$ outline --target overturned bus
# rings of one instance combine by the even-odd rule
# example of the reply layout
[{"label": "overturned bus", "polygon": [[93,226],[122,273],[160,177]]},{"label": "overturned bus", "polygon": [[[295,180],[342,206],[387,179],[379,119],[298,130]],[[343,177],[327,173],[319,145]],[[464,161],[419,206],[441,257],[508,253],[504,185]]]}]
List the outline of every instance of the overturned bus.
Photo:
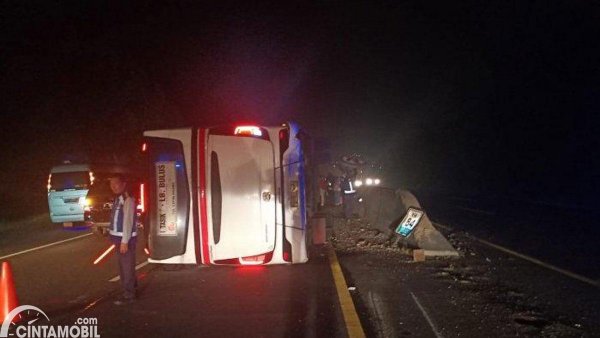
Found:
[{"label": "overturned bus", "polygon": [[300,128],[296,123],[287,123],[276,127],[246,125],[205,128],[192,128],[145,131],[142,149],[145,159],[145,189],[143,197],[147,216],[150,262],[168,264],[242,265],[256,265],[302,263],[308,260],[307,247],[308,243],[305,163]]}]

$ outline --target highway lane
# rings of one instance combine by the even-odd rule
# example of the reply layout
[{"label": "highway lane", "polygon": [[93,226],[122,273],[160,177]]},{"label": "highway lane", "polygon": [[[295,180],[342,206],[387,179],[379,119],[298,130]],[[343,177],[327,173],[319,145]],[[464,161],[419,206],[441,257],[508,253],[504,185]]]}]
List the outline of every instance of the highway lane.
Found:
[{"label": "highway lane", "polygon": [[48,213],[39,213],[23,218],[24,219],[0,223],[0,257],[50,243],[76,237],[88,232],[88,228],[63,228],[62,224],[51,224]]},{"label": "highway lane", "polygon": [[441,224],[450,225],[456,230],[465,231],[483,239],[541,260],[566,270],[572,271],[593,280],[600,280],[600,265],[598,259],[600,255],[600,248],[597,244],[597,239],[600,234],[600,229],[597,225],[598,211],[576,209],[518,201],[485,199],[472,199],[422,194],[418,198],[432,220]]},{"label": "highway lane", "polygon": [[[107,238],[92,234],[89,229],[74,230],[63,230],[60,225],[44,224],[28,224],[24,220],[23,227],[37,230],[29,239],[23,239],[31,233],[21,231],[15,232],[5,232],[3,241],[10,243],[3,248],[0,260],[11,262],[17,293],[20,303],[38,306],[49,314],[61,314],[85,305],[102,295],[112,294],[118,291],[119,284],[108,281],[117,275],[117,268],[113,252],[97,265],[92,264],[96,257],[110,246]],[[143,251],[143,245],[138,245],[137,258],[138,263],[145,261],[146,257]]]},{"label": "highway lane", "polygon": [[[98,318],[100,334],[105,336],[192,337],[345,337],[347,332],[326,256],[318,254],[308,264],[289,266],[249,267],[196,267],[188,266],[172,271],[154,269],[141,281],[139,300],[127,307],[115,307],[108,301],[103,300],[77,315]],[[65,320],[67,324],[72,317]]]},{"label": "highway lane", "polygon": [[470,250],[468,255],[459,259],[441,260],[430,260],[420,263],[410,261],[399,252],[387,252],[366,249],[362,252],[352,251],[339,253],[339,259],[344,269],[348,284],[354,287],[352,294],[358,310],[365,324],[365,330],[368,336],[387,337],[510,337],[519,336],[552,337],[595,337],[600,329],[600,295],[597,288],[567,277],[524,260],[517,259],[473,241],[468,243]]},{"label": "highway lane", "polygon": [[[85,230],[75,234],[64,232],[67,241],[14,255],[7,259],[12,263],[20,303],[38,306],[46,312],[54,325],[72,324],[78,317],[97,318],[99,332],[104,337],[136,336],[159,337],[169,336],[186,337],[344,337],[348,336],[348,316],[342,308],[334,270],[342,270],[333,265],[325,247],[311,249],[311,260],[306,264],[290,266],[236,267],[160,266],[145,263],[142,244],[138,246],[139,300],[121,308],[112,302],[120,292],[119,282],[109,282],[115,279],[117,269],[113,253],[98,265],[92,265],[93,260],[110,245],[108,241]],[[529,332],[529,327],[515,322],[515,318],[541,311],[545,325],[543,330],[559,328],[565,334],[587,332],[598,326],[593,317],[598,303],[595,293],[588,294],[585,303],[580,295],[590,293],[589,287],[537,266],[532,267],[527,261],[516,261],[500,252],[473,242],[470,246],[476,255],[448,261],[434,261],[414,265],[401,256],[366,252],[359,254],[340,253],[339,258],[345,276],[341,289],[349,289],[366,336],[414,336],[418,337],[479,336],[491,333],[507,336]],[[552,295],[565,294],[565,299],[558,300]],[[38,247],[48,241],[38,241],[33,244]],[[505,281],[502,276],[513,276]]]},{"label": "highway lane", "polygon": [[[34,305],[42,309],[51,319],[52,324],[71,324],[79,317],[98,318],[100,334],[105,337],[122,336],[141,336],[156,337],[173,336],[186,337],[206,336],[321,337],[347,337],[347,330],[325,248],[315,249],[310,263],[301,265],[261,267],[220,267],[172,266],[168,268],[144,263],[146,259],[142,245],[138,245],[137,259],[139,266],[139,298],[135,303],[122,307],[114,306],[113,301],[120,292],[119,282],[111,282],[117,274],[114,252],[98,265],[93,265],[94,259],[111,245],[107,240],[87,230],[75,232],[46,228],[47,237],[60,240],[51,246],[42,233],[36,236],[37,240],[28,242],[32,247],[22,247],[23,240],[15,237],[14,251],[5,250],[3,256],[10,255],[6,260],[11,263],[20,304]],[[57,231],[62,231],[64,236],[57,236]]]}]

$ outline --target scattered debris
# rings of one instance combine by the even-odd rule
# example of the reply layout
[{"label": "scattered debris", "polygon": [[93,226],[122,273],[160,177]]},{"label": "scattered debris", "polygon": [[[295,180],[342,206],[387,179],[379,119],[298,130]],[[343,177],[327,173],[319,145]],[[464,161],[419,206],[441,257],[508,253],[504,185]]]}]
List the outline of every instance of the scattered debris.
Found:
[{"label": "scattered debris", "polygon": [[425,261],[425,251],[420,249],[417,249],[413,250],[413,260],[416,262],[421,262]]},{"label": "scattered debris", "polygon": [[535,312],[525,312],[523,313],[518,313],[513,315],[513,319],[516,323],[524,325],[528,325],[533,326],[538,328],[542,328],[550,324],[550,321],[545,318],[540,314]]},{"label": "scattered debris", "polygon": [[338,250],[345,252],[363,252],[361,251],[398,253],[403,256],[403,260],[412,260],[412,249],[406,247],[396,241],[396,236],[391,231],[386,234],[377,229],[368,228],[365,222],[359,219],[351,220],[347,223],[340,218],[336,218],[334,222],[333,233],[329,238]]},{"label": "scattered debris", "polygon": [[[465,299],[470,299],[472,306],[468,311],[483,318],[494,318],[499,321],[505,321],[517,336],[556,337],[575,337],[586,336],[581,324],[571,321],[567,318],[559,316],[551,310],[546,310],[548,304],[534,294],[527,294],[517,287],[506,285],[502,275],[498,274],[496,265],[503,263],[500,257],[491,256],[473,244],[463,232],[448,231],[445,235],[453,246],[458,250],[461,258],[453,260],[431,259],[424,260],[421,250],[410,247],[407,241],[393,234],[370,228],[365,220],[355,219],[348,222],[340,218],[334,218],[330,240],[340,253],[349,255],[366,253],[394,261],[399,272],[413,265],[415,269],[425,269],[433,279],[448,283],[447,289],[463,291]],[[463,298],[453,298],[446,301],[457,306],[466,302]],[[350,286],[348,291],[356,291],[356,286]],[[366,265],[375,266],[370,259]],[[422,263],[414,265],[410,264],[417,261]],[[506,263],[513,264],[507,258]]]}]

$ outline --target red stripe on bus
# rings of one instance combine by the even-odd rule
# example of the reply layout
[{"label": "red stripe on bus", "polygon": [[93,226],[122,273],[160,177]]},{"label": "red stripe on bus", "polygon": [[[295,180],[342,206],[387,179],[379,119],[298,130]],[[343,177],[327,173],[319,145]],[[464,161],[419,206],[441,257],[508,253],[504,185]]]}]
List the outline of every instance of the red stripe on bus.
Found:
[{"label": "red stripe on bus", "polygon": [[198,136],[198,153],[199,171],[198,175],[199,181],[199,187],[198,191],[199,197],[200,223],[202,238],[201,248],[202,250],[202,259],[204,264],[210,264],[208,236],[207,204],[206,197],[206,129],[199,129]]}]

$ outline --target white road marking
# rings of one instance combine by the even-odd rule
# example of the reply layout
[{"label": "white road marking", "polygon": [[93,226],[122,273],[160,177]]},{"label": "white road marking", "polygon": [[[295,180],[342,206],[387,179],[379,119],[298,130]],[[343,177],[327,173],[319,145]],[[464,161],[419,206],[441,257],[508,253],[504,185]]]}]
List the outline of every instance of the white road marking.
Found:
[{"label": "white road marking", "polygon": [[424,316],[431,328],[433,332],[437,338],[443,338],[443,337],[437,329],[435,325],[430,317],[424,308],[421,304],[416,296],[413,292],[410,292],[411,295],[416,304]]},{"label": "white road marking", "polygon": [[79,239],[82,238],[92,235],[94,233],[89,233],[79,236],[78,236],[64,240],[59,241],[40,246],[25,250],[7,255],[0,257],[0,261],[1,260],[19,255],[42,249],[56,245]]},{"label": "white road marking", "polygon": [[[467,237],[477,241],[481,243],[490,247],[530,262],[545,268],[562,274],[566,276],[580,281],[591,285],[596,287],[600,287],[600,282],[572,272],[555,266],[541,261],[535,258],[522,254],[510,249],[490,242],[469,234],[466,234]],[[448,226],[435,223],[435,225],[448,230],[453,230],[453,228]]]},{"label": "white road marking", "polygon": [[[149,262],[147,261],[145,261],[139,264],[135,267],[135,270],[138,270],[145,266],[149,264]],[[117,276],[109,280],[109,282],[116,282],[120,280],[120,276]]]},{"label": "white road marking", "polygon": [[569,277],[586,283],[596,287],[600,287],[600,284],[596,281],[591,279],[569,271],[555,266],[541,261],[535,258],[516,252],[512,250],[493,243],[487,241],[482,239],[477,238],[471,235],[467,235],[470,237],[488,246],[530,262],[562,274]]},{"label": "white road marking", "polygon": [[457,208],[463,210],[475,213],[487,215],[495,215],[495,212],[493,212],[477,209],[460,206],[457,206]]}]

